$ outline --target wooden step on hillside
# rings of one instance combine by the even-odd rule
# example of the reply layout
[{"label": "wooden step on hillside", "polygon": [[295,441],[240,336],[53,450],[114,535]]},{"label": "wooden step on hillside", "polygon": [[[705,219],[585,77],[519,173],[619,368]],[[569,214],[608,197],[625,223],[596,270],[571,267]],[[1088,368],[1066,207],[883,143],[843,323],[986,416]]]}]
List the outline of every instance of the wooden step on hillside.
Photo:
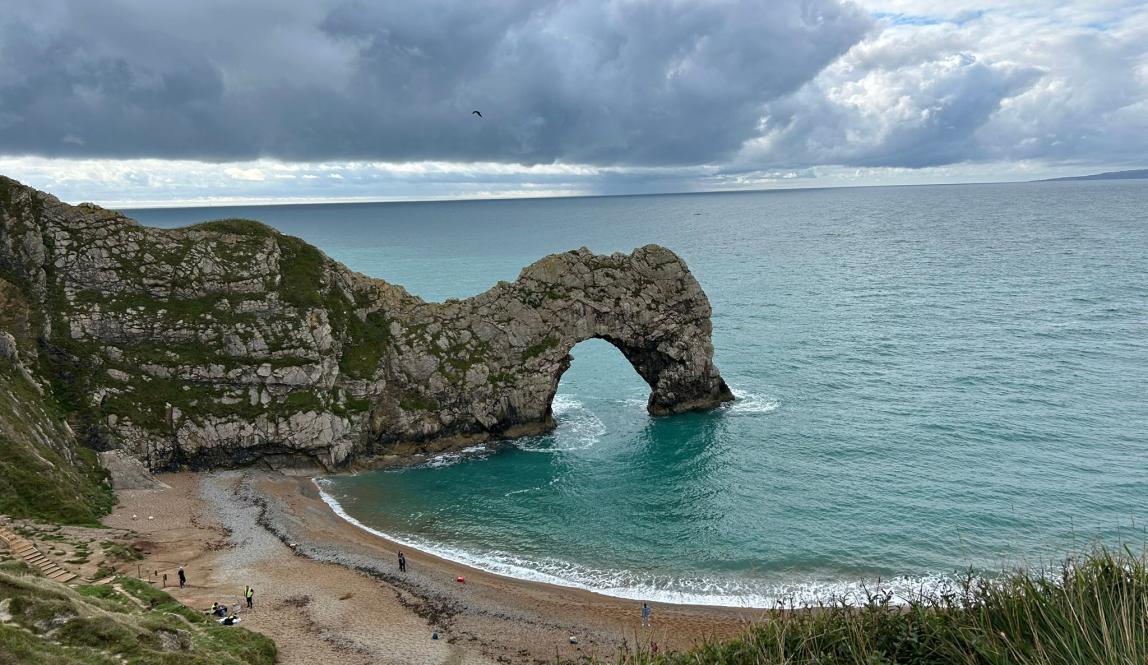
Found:
[{"label": "wooden step on hillside", "polygon": [[53,559],[41,551],[30,541],[0,524],[0,538],[6,542],[11,552],[23,560],[30,566],[39,570],[42,575],[58,582],[68,584],[81,584],[87,582],[83,578],[63,568]]}]

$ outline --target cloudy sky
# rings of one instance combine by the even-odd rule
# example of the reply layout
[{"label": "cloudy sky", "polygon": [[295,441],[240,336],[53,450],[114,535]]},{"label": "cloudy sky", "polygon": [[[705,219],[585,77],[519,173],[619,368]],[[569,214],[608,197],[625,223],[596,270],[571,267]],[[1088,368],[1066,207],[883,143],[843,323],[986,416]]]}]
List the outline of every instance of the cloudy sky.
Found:
[{"label": "cloudy sky", "polygon": [[388,2],[331,0],[170,1],[138,0],[0,0],[0,172],[65,198],[120,205],[561,195],[1024,179],[1148,166],[1148,4],[1143,0],[757,0],[537,0]]}]

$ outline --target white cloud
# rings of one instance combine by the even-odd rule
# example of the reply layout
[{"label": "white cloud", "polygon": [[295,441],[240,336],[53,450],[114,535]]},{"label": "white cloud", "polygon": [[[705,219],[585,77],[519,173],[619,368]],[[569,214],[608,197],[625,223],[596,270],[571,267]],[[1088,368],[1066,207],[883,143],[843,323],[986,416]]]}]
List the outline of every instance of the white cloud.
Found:
[{"label": "white cloud", "polygon": [[262,170],[257,168],[241,168],[232,166],[223,169],[224,175],[236,180],[255,182],[260,182],[266,180],[266,177]]},{"label": "white cloud", "polygon": [[1148,150],[1148,20],[1141,2],[1064,3],[1008,1],[985,4],[923,0],[865,0],[862,4],[882,20],[883,31],[865,39],[794,94],[768,104],[763,136],[747,141],[736,163],[746,167],[825,164],[918,167],[957,163],[1035,160],[1056,163],[1142,165]]}]

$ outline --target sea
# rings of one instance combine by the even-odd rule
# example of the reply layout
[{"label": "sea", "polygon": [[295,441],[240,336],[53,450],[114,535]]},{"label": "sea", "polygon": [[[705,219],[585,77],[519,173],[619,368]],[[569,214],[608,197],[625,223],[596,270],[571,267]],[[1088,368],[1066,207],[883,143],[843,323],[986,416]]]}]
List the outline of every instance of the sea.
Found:
[{"label": "sea", "polygon": [[716,411],[654,418],[644,411],[648,388],[615,347],[594,339],[578,345],[552,405],[558,428],[551,434],[436,457],[414,468],[334,476],[317,480],[329,505],[351,522],[417,548],[504,575],[651,601],[760,607],[834,601],[859,603],[880,588],[901,599],[946,588],[965,574],[988,575],[1022,566],[1038,570],[1098,545],[1145,551],[1148,516],[1148,180],[827,189],[614,197],[131,210],[126,212],[147,225],[171,227],[226,217],[255,218],[310,242],[356,271],[399,284],[430,302],[476,295],[546,254],[585,246],[598,253],[626,252],[652,242],[671,248],[685,260],[711,300],[716,363],[738,400]]}]

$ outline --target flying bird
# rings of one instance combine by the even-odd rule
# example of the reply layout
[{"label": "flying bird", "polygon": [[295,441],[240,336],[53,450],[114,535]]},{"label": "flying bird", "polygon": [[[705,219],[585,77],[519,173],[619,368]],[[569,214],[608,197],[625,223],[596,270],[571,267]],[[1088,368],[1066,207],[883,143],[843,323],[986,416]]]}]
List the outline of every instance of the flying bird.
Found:
[{"label": "flying bird", "polygon": [[472,110],[472,115],[476,115],[480,118],[482,118],[483,117],[480,111],[476,110],[474,110],[473,112]]}]

